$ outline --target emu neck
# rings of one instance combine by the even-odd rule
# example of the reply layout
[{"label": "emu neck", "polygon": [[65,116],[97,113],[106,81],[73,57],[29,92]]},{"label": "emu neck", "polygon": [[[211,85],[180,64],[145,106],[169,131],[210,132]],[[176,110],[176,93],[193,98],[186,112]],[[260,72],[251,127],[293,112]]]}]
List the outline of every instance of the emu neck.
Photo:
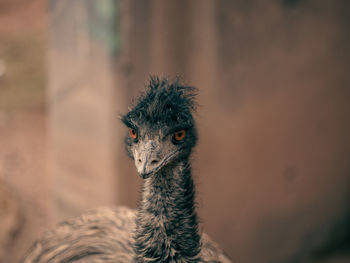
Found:
[{"label": "emu neck", "polygon": [[181,162],[171,167],[167,167],[158,173],[145,180],[142,190],[142,197],[136,221],[135,249],[136,259],[137,262],[199,262],[200,238],[198,232],[197,216],[195,210],[194,200],[195,196],[194,186],[190,168],[187,162]]}]

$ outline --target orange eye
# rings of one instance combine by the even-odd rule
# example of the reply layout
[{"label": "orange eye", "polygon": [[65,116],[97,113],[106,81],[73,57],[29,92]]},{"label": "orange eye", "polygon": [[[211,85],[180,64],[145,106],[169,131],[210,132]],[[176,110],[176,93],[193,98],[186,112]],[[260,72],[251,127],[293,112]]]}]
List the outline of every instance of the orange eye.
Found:
[{"label": "orange eye", "polygon": [[174,139],[177,141],[182,141],[185,137],[186,133],[185,130],[181,130],[177,132],[174,134]]},{"label": "orange eye", "polygon": [[138,138],[137,137],[137,131],[136,133],[135,129],[131,128],[129,130],[129,136],[134,139]]}]

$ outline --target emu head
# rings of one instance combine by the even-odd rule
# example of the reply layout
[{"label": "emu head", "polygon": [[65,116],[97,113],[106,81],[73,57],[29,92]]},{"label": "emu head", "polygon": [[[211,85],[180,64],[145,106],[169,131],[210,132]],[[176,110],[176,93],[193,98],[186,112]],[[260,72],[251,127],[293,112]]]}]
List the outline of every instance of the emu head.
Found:
[{"label": "emu head", "polygon": [[194,120],[192,114],[195,107],[194,96],[195,98],[195,88],[181,85],[178,81],[170,83],[164,78],[152,77],[145,93],[140,96],[135,106],[125,115],[122,118],[123,123],[129,128],[125,140],[127,153],[134,161],[138,172],[143,179],[145,179],[155,174],[163,168],[176,162],[188,158],[197,141],[197,137]]}]

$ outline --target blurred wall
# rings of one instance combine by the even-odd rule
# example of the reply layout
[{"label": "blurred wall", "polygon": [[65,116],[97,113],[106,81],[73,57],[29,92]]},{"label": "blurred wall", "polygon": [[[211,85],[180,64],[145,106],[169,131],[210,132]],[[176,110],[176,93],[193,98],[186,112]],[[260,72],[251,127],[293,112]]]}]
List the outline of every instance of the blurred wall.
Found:
[{"label": "blurred wall", "polygon": [[[141,90],[150,73],[171,76],[180,75],[189,84],[199,88],[199,107],[197,116],[200,140],[194,158],[194,172],[198,190],[199,209],[202,220],[202,228],[207,232],[238,262],[337,262],[350,260],[342,253],[348,251],[349,232],[349,172],[350,142],[349,107],[349,37],[348,33],[349,17],[349,5],[347,1],[208,1],[121,1],[121,47],[119,56],[118,75],[119,86],[127,91],[126,102]],[[127,190],[120,192],[122,202],[134,206],[138,197],[137,186],[139,182],[132,166],[121,153],[120,164],[124,164],[120,174]]]},{"label": "blurred wall", "polygon": [[51,208],[49,183],[46,162],[46,128],[45,105],[46,69],[45,57],[46,47],[46,0],[40,0],[28,1],[24,0],[13,0],[9,1],[0,1],[0,262],[10,263],[17,262],[19,258],[36,236],[50,226],[51,220],[50,212]]},{"label": "blurred wall", "polygon": [[[5,108],[21,105],[33,94],[41,98],[44,84],[42,52],[20,52],[27,47],[44,48],[43,36],[37,44],[14,26],[16,22],[0,25],[1,32],[17,32],[20,40],[16,45],[10,43],[0,54],[6,61],[22,61],[30,70],[16,73],[9,62],[8,72],[0,81],[0,141],[1,177],[12,186],[17,194],[22,216],[22,225],[14,237],[14,242],[8,262],[18,258],[33,239],[50,224],[88,208],[112,203],[136,207],[140,182],[133,164],[124,154],[123,139],[125,129],[117,119],[118,113],[125,113],[134,96],[142,90],[150,74],[167,75],[171,78],[179,74],[187,84],[199,87],[197,119],[200,139],[193,162],[202,230],[209,233],[236,262],[348,262],[350,257],[349,164],[350,151],[349,126],[349,3],[345,0],[270,0],[266,1],[240,0],[191,0],[98,1],[88,0],[67,1],[51,0],[47,9],[50,13],[48,21],[47,123],[41,99],[32,108],[24,107],[19,117],[9,114]],[[22,24],[30,26],[29,21],[44,24],[45,1],[36,2],[42,13],[27,16],[36,4],[24,4],[18,0],[11,5],[24,7],[14,13],[21,15]],[[20,81],[10,86],[9,78]],[[40,81],[31,83],[33,76]]]}]

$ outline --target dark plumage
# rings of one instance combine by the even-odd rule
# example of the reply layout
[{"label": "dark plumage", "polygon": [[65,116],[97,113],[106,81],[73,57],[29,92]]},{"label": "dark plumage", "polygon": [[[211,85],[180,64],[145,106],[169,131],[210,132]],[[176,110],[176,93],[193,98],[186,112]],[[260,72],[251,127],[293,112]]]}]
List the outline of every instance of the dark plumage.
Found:
[{"label": "dark plumage", "polygon": [[195,124],[192,113],[195,108],[195,88],[182,86],[179,82],[169,83],[167,79],[154,77],[150,81],[148,88],[138,99],[136,105],[121,119],[129,129],[125,141],[127,153],[134,161],[138,172],[144,180],[140,204],[137,211],[123,207],[113,208],[103,208],[90,211],[77,218],[72,219],[60,224],[53,230],[46,233],[29,251],[23,262],[124,262],[231,262],[205,234],[200,234],[198,230],[198,221],[195,209],[195,194],[190,165],[190,155],[197,140]]}]

